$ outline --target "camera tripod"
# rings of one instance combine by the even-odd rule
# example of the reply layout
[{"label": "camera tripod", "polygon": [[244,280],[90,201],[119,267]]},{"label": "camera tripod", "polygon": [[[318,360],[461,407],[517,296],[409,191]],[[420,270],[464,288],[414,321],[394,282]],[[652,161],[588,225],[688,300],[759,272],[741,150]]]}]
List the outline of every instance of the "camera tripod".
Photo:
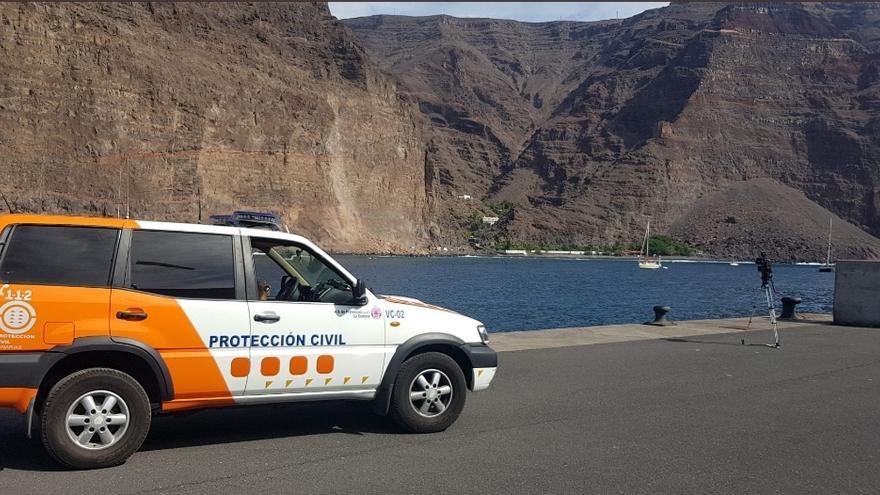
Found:
[{"label": "camera tripod", "polygon": [[[773,299],[773,287],[772,282],[768,281],[761,286],[765,293],[770,320],[770,323],[774,333],[774,344],[764,344],[765,346],[773,348],[779,348],[780,346],[777,321]],[[755,306],[748,322],[747,328],[749,328],[756,311],[757,307]],[[742,343],[744,344],[744,338]]]}]

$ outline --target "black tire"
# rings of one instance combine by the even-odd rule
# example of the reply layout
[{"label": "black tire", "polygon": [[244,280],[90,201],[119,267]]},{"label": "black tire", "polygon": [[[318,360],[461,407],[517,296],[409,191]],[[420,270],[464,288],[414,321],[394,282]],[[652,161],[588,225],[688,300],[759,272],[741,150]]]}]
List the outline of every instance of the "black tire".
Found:
[{"label": "black tire", "polygon": [[[406,431],[416,433],[431,433],[445,430],[454,423],[461,413],[466,401],[467,387],[464,375],[458,364],[448,355],[436,352],[429,352],[414,356],[406,360],[401,366],[396,377],[393,388],[390,407],[390,415],[397,424]],[[411,387],[420,375],[427,370],[436,370],[444,373],[443,383],[447,382],[451,388],[451,398],[443,411],[438,413],[436,407],[432,406],[429,413],[436,414],[430,418],[419,413],[410,398]]]},{"label": "black tire", "polygon": [[[108,467],[124,463],[142,444],[149,430],[152,417],[149,399],[142,386],[131,376],[118,370],[106,368],[89,368],[71,374],[61,379],[51,388],[43,405],[41,416],[41,436],[44,447],[52,457],[65,466],[78,469],[88,469]],[[83,394],[98,391],[109,391],[121,398],[128,411],[126,427],[117,440],[98,450],[90,450],[78,444],[68,435],[67,424],[68,410],[75,405]],[[92,420],[92,429],[112,428],[120,428],[109,424],[105,418]],[[121,406],[117,404],[109,412],[119,411]],[[89,415],[84,409],[81,415]],[[100,443],[100,437],[96,437],[96,443]],[[100,398],[101,393],[94,396]]]}]

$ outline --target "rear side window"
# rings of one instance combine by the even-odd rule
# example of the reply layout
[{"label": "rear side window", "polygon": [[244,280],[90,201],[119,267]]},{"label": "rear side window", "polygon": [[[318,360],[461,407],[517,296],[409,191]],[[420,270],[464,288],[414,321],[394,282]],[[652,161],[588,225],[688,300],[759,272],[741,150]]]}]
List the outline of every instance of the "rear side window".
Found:
[{"label": "rear side window", "polygon": [[109,287],[112,265],[119,233],[119,229],[83,227],[32,225],[19,225],[14,227],[3,253],[0,277],[3,283],[21,284],[26,283],[72,286]]},{"label": "rear side window", "polygon": [[193,233],[148,231],[135,230],[132,234],[132,243],[129,264],[128,284],[132,289],[175,297],[210,299],[235,299],[235,266],[233,250],[233,240],[232,236]]}]

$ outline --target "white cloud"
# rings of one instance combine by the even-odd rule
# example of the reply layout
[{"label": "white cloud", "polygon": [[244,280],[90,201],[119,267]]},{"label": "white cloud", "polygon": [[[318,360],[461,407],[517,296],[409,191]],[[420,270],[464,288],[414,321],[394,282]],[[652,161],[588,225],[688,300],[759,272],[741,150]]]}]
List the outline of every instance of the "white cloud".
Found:
[{"label": "white cloud", "polygon": [[480,17],[502,19],[510,19],[527,22],[541,22],[561,20],[590,21],[629,17],[650,9],[666,6],[669,2],[439,2],[329,2],[329,7],[333,15],[340,19],[381,14],[419,16],[445,14],[457,17]]}]

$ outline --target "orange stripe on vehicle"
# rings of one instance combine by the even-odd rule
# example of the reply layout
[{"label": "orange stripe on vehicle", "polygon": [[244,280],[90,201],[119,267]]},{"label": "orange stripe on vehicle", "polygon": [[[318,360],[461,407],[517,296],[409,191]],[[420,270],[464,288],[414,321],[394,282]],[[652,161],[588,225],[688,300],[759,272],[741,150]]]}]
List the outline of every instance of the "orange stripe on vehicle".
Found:
[{"label": "orange stripe on vehicle", "polygon": [[[224,377],[209,349],[183,310],[174,298],[121,289],[112,289],[110,316],[111,334],[115,337],[127,337],[144,343],[159,351],[169,370],[171,376],[176,399],[230,398],[231,394]],[[126,321],[115,318],[116,313],[131,308],[145,308],[148,315],[144,321]]]},{"label": "orange stripe on vehicle", "polygon": [[216,407],[233,405],[236,403],[230,398],[213,398],[209,399],[183,399],[164,402],[162,404],[162,410],[168,412]]},{"label": "orange stripe on vehicle", "polygon": [[109,217],[66,216],[58,215],[19,214],[11,214],[0,217],[0,226],[12,224],[31,224],[85,226],[119,228],[128,228],[135,229],[139,227],[135,220]]},{"label": "orange stripe on vehicle", "polygon": [[392,296],[384,296],[385,301],[398,304],[418,307],[431,309],[443,311],[451,313],[458,314],[458,313],[450,309],[421,302],[417,301],[413,301],[408,299],[403,299]]},{"label": "orange stripe on vehicle", "polygon": [[37,395],[37,389],[31,388],[0,388],[0,407],[12,407],[20,413],[24,413],[27,411],[30,401]]}]

